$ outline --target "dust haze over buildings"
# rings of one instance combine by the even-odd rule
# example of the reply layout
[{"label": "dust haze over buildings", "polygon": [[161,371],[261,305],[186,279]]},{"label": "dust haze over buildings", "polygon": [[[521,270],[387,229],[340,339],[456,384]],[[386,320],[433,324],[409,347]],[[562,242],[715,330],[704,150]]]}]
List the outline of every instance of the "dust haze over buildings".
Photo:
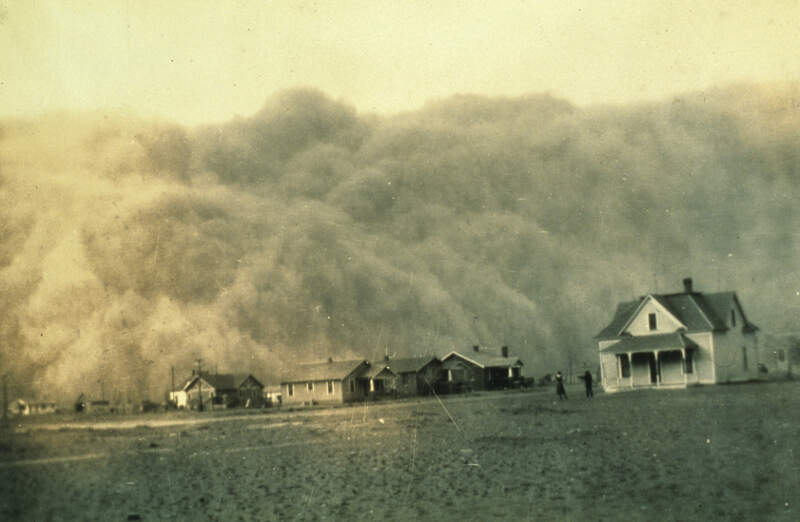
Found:
[{"label": "dust haze over buildings", "polygon": [[793,85],[746,85],[692,93],[656,104],[578,107],[547,94],[504,99],[460,95],[430,103],[417,111],[391,116],[364,115],[318,91],[301,89],[274,94],[255,115],[197,128],[97,114],[64,114],[0,123],[0,363],[18,388],[42,395],[75,394],[99,383],[159,398],[168,383],[170,366],[188,370],[198,357],[225,370],[248,369],[270,380],[286,365],[310,359],[445,352],[478,344],[509,345],[533,376],[566,367],[567,359],[597,364],[591,337],[608,321],[617,302],[650,292],[679,291],[681,278],[691,274],[699,290],[735,289],[747,305],[748,316],[765,331],[795,329],[800,292],[798,268],[800,201],[800,87]]}]

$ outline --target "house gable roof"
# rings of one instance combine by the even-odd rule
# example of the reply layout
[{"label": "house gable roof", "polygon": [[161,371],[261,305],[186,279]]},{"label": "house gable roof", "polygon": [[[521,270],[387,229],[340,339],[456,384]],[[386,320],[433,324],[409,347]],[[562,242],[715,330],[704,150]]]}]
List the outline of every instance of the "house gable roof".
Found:
[{"label": "house gable roof", "polygon": [[513,356],[505,357],[485,352],[475,351],[464,354],[454,351],[446,355],[441,359],[443,363],[456,357],[468,362],[481,368],[503,368],[520,367],[524,365],[521,360]]},{"label": "house gable roof", "polygon": [[234,374],[234,382],[237,388],[241,388],[249,380],[255,385],[263,390],[264,386],[263,383],[252,374],[246,373],[248,374]]},{"label": "house gable roof", "polygon": [[421,357],[397,359],[392,359],[387,362],[390,369],[396,374],[418,372],[424,368],[429,364],[433,362],[441,362],[436,356],[428,356],[426,357]]},{"label": "house gable roof", "polygon": [[594,337],[600,339],[605,339],[618,337],[623,328],[629,321],[629,319],[638,306],[641,300],[622,302],[618,304],[614,316],[609,324]]},{"label": "house gable roof", "polygon": [[743,329],[747,332],[757,331],[758,327],[748,321],[740,304],[735,292],[724,292],[705,294],[698,292],[672,294],[661,294],[645,296],[638,300],[620,303],[611,322],[595,336],[595,339],[604,340],[614,339],[622,336],[629,324],[634,320],[646,301],[651,297],[657,302],[682,324],[686,331],[694,332],[705,331],[725,331],[729,328],[725,320],[735,305],[744,321]]},{"label": "house gable roof", "polygon": [[731,309],[737,309],[744,322],[743,327],[746,332],[752,332],[760,330],[757,326],[749,321],[735,292],[720,292],[706,295],[706,300],[710,309],[719,318],[718,321],[724,325],[724,320],[729,316]]},{"label": "house gable roof", "polygon": [[364,378],[369,378],[374,379],[380,377],[385,378],[389,378],[396,377],[396,373],[392,371],[388,365],[384,363],[385,364],[376,364],[369,366],[365,367],[359,375],[359,377]]},{"label": "house gable roof", "polygon": [[203,372],[198,376],[198,375],[193,376],[186,384],[183,389],[185,392],[191,389],[196,385],[199,378],[202,378],[203,382],[206,385],[218,391],[225,390],[232,390],[237,389],[239,383],[237,382],[234,374],[210,374]]},{"label": "house gable roof", "polygon": [[654,302],[673,320],[682,328],[686,328],[686,326],[671,308],[665,297],[661,295],[649,294],[640,300],[633,314],[630,314],[627,320],[616,335],[622,335],[623,333],[639,315],[642,309],[650,302]]},{"label": "house gable roof", "polygon": [[365,359],[359,360],[331,361],[315,363],[300,364],[290,368],[281,378],[281,383],[288,383],[333,380],[342,380],[348,377],[357,371],[361,371],[362,365],[370,365]]}]

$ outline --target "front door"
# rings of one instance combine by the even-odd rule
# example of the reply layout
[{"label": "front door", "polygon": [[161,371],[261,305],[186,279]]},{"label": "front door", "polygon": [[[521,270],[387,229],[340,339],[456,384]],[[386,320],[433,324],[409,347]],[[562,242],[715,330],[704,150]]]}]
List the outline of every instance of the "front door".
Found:
[{"label": "front door", "polygon": [[633,375],[633,382],[634,386],[647,386],[655,383],[656,379],[657,371],[655,363],[655,358],[653,353],[645,352],[643,353],[634,353],[631,370]]}]

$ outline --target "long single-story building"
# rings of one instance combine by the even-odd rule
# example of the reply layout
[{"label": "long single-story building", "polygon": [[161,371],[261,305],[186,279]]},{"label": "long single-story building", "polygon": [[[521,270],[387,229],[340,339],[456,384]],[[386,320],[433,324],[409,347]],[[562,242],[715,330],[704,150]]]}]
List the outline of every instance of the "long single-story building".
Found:
[{"label": "long single-story building", "polygon": [[363,359],[355,360],[335,361],[329,358],[326,362],[299,364],[288,369],[281,378],[281,391],[282,401],[284,405],[301,404],[308,405],[326,403],[341,403],[366,399],[369,392],[369,381],[361,376],[370,366],[369,362]]}]

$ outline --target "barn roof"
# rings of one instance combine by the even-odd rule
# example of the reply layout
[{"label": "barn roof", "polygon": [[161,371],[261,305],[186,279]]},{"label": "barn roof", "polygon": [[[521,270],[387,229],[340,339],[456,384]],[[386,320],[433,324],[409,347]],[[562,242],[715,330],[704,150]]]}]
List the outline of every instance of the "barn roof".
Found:
[{"label": "barn roof", "polygon": [[281,383],[335,380],[342,380],[349,376],[358,370],[364,365],[368,365],[367,361],[363,359],[357,360],[331,361],[316,363],[299,364],[293,367],[289,368],[281,378]]}]

